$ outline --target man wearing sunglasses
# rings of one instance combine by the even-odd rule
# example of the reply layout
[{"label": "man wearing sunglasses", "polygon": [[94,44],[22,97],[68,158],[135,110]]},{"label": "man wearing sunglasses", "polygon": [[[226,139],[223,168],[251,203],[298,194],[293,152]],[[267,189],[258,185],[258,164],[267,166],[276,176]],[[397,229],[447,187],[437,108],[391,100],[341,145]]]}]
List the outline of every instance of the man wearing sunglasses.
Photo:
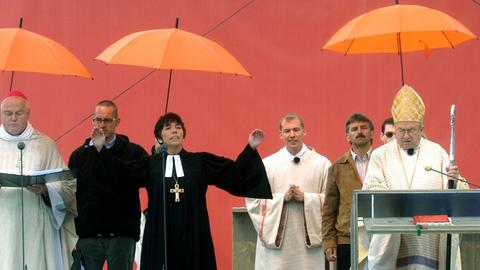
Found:
[{"label": "man wearing sunglasses", "polygon": [[395,131],[394,122],[392,117],[385,119],[382,125],[381,130],[380,140],[385,144],[393,140],[394,139]]},{"label": "man wearing sunglasses", "polygon": [[77,248],[81,255],[82,262],[87,270],[102,270],[106,259],[109,269],[122,270],[130,270],[133,266],[135,247],[135,242],[139,240],[140,228],[140,203],[138,190],[142,179],[131,173],[135,164],[147,159],[148,155],[142,147],[129,141],[128,137],[115,132],[120,123],[117,106],[111,101],[105,100],[98,103],[95,108],[92,120],[93,128],[91,135],[81,146],[72,153],[68,166],[77,173],[77,197],[78,216],[75,220],[76,230],[79,237]]}]

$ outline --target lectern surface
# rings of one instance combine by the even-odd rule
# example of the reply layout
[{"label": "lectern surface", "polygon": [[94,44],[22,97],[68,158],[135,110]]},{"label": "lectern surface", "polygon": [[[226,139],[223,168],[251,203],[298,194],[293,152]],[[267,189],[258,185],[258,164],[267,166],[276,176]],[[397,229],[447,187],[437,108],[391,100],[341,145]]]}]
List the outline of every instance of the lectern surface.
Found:
[{"label": "lectern surface", "polygon": [[[378,218],[374,219],[366,218],[364,220],[365,228],[368,233],[380,234],[403,233],[417,233],[417,227],[413,222],[412,218]],[[433,224],[423,225],[421,229],[420,228],[421,233],[480,233],[480,217],[451,217],[451,225],[439,224]]]}]

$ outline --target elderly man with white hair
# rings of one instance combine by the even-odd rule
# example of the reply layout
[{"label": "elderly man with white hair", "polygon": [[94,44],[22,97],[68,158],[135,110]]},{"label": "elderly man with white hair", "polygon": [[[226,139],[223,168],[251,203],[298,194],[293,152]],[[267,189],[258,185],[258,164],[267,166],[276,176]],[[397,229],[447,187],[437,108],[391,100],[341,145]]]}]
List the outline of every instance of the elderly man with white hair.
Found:
[{"label": "elderly man with white hair", "polygon": [[[448,153],[440,145],[422,137],[424,125],[425,106],[419,95],[410,87],[405,85],[399,90],[394,99],[391,111],[394,120],[395,132],[395,140],[376,149],[371,157],[363,188],[367,190],[403,190],[448,189],[448,177],[441,174],[436,174],[423,169],[428,166],[449,176],[459,177],[458,166],[450,164]],[[409,234],[377,235],[372,236],[369,248],[368,259],[369,269],[441,269],[445,264],[445,235],[433,234],[425,234],[420,236]],[[457,237],[453,237],[452,246],[452,261],[454,265],[453,269],[461,269]],[[457,188],[468,188],[465,184],[459,182]]]},{"label": "elderly man with white hair", "polygon": [[[75,181],[59,181],[51,183],[29,185],[23,190],[18,183],[0,181],[0,269],[24,269],[21,232],[22,228],[22,207],[24,207],[24,253],[25,264],[29,270],[50,270],[69,269],[72,262],[71,253],[76,241],[76,236],[73,222],[73,218],[76,213],[75,202]],[[19,91],[12,91],[1,101],[0,152],[0,172],[19,175],[23,172],[26,175],[49,169],[66,168],[65,164],[53,140],[33,128],[29,121],[30,111],[29,103],[25,95]],[[20,152],[19,145],[23,146],[22,162]],[[21,201],[23,191],[23,206]]]}]

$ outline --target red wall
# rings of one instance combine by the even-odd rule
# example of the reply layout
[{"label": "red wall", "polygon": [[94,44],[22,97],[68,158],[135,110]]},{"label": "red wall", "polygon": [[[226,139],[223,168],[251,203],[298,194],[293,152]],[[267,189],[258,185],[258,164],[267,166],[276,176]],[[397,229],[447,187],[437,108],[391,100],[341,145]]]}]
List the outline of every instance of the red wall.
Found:
[{"label": "red wall", "polygon": [[[304,116],[308,135],[305,142],[334,162],[348,147],[344,135],[344,123],[349,114],[355,111],[364,112],[372,118],[379,128],[382,120],[387,117],[393,96],[400,86],[399,58],[395,55],[344,56],[320,50],[330,36],[347,21],[366,11],[395,3],[381,0],[333,1],[304,0],[300,1],[265,0],[255,1],[206,36],[218,42],[235,55],[254,78],[210,73],[181,71],[174,72],[170,108],[184,117],[188,131],[186,149],[193,151],[208,151],[233,158],[246,143],[248,132],[254,128],[262,128],[268,136],[260,151],[264,157],[282,147],[278,135],[278,119],[284,113],[294,111]],[[180,17],[180,28],[201,35],[249,2],[245,0],[156,1],[152,0],[137,1],[117,0],[93,1],[47,1],[3,0],[0,4],[0,27],[17,27],[19,17],[24,16],[24,28],[56,40],[72,50],[95,76],[94,80],[29,73],[16,73],[14,87],[21,89],[30,97],[33,114],[31,120],[34,126],[53,138],[57,138],[90,113],[98,100],[113,98],[150,71],[143,68],[105,64],[92,61],[103,49],[118,39],[132,32],[158,28],[172,28],[176,17]],[[449,135],[449,109],[451,104],[457,104],[457,159],[462,175],[479,184],[480,175],[475,168],[475,158],[480,152],[480,146],[475,141],[480,129],[475,123],[477,108],[480,62],[480,43],[475,39],[453,49],[432,50],[427,60],[421,52],[404,55],[406,83],[414,87],[422,97],[427,107],[426,132],[428,136],[448,149]],[[163,111],[168,77],[168,71],[158,71],[117,99],[122,121],[119,130],[149,150],[153,140],[153,124]],[[219,269],[231,269],[231,207],[243,205],[243,199],[232,197],[212,187],[207,195]],[[441,10],[456,18],[474,33],[480,34],[480,6],[469,0],[400,1],[404,4],[420,4]],[[89,135],[90,123],[86,121],[57,142],[65,159]],[[0,92],[8,91],[10,72],[0,73]],[[375,145],[379,145],[378,130],[375,135]]]}]

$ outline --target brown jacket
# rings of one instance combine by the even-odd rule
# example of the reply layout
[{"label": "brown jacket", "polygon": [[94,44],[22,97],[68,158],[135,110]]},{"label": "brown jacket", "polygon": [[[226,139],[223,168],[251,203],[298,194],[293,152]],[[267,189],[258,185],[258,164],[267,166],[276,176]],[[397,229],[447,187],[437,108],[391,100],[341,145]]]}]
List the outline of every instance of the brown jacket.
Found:
[{"label": "brown jacket", "polygon": [[350,151],[348,151],[337,160],[329,169],[325,197],[325,201],[323,206],[322,227],[323,244],[324,250],[337,246],[337,244],[350,244],[350,216],[352,193],[354,189],[362,189],[362,184]]}]

